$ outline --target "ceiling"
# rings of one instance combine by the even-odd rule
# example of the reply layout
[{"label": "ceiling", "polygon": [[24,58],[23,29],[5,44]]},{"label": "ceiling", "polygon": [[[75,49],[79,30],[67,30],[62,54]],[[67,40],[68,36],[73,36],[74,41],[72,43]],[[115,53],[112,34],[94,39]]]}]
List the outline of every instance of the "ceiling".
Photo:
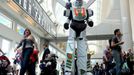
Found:
[{"label": "ceiling", "polygon": [[[57,37],[67,36],[68,35],[68,31],[63,28],[63,26],[67,19],[67,17],[63,16],[63,13],[65,9],[64,5],[65,7],[65,3],[69,0],[38,0],[38,1],[42,7],[52,20],[55,24],[56,22],[57,28]],[[93,16],[90,18],[94,21],[95,25],[95,26],[99,24],[101,21],[101,11],[100,13],[102,5],[100,4],[102,4],[102,0],[97,0],[89,7],[88,8],[92,9],[94,12],[94,16]],[[88,4],[86,5],[90,4],[88,2],[93,0],[83,0]],[[76,0],[71,0],[71,2],[75,1]]]},{"label": "ceiling", "polygon": [[[100,32],[103,32],[108,33],[106,35],[109,33],[113,33],[113,30],[116,28],[121,28],[120,13],[120,8],[119,1],[121,0],[97,0],[89,7],[87,8],[91,8],[94,12],[94,15],[90,18],[94,21],[95,25],[92,29],[88,28],[87,27],[88,31],[87,29],[88,34],[92,34],[93,32],[95,35],[97,31],[98,33],[96,34],[100,34]],[[66,19],[67,18],[63,16],[63,12],[65,9],[64,5],[67,0],[37,0],[40,1],[40,4],[44,9],[53,21],[53,22],[57,24],[58,29],[57,31],[57,35],[58,37],[62,37],[63,39],[64,41],[66,37],[68,35],[68,31],[63,29],[63,24],[65,23]],[[98,47],[94,48],[93,45],[90,49],[100,50],[102,51],[98,51],[96,55],[94,57],[98,58],[97,57],[97,55],[101,55],[99,56],[100,58],[103,54],[103,49],[104,51],[106,44],[107,46],[106,40],[104,41],[103,39],[102,43],[98,41],[97,45],[103,45],[103,47]],[[83,0],[87,2],[90,0]],[[101,28],[105,28],[105,32],[103,29]],[[89,43],[89,47],[91,46]],[[130,17],[133,18],[133,17],[134,16]],[[134,24],[134,22],[131,23]],[[61,40],[61,38],[58,39]],[[71,0],[73,1],[75,0]],[[133,0],[129,0],[131,1]],[[132,12],[131,14],[133,14]],[[133,24],[132,26],[134,26]],[[64,36],[65,38],[63,38]],[[96,42],[95,40],[94,42]],[[132,10],[132,7],[131,8]],[[111,27],[113,28],[110,28]],[[96,49],[97,48],[99,49]],[[99,54],[100,53],[102,54]]]}]

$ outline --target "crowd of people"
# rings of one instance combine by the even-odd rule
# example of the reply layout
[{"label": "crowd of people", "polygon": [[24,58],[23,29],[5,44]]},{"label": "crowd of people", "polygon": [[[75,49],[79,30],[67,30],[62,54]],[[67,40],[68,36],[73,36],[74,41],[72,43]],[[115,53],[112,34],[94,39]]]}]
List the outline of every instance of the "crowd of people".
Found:
[{"label": "crowd of people", "polygon": [[[113,51],[109,50],[109,48],[106,48],[105,52],[104,50],[103,63],[99,64],[98,65],[98,61],[93,68],[93,74],[96,75],[117,75],[116,73],[117,72],[116,67],[117,63],[116,65],[116,60],[115,62],[113,55],[112,57],[112,52]],[[121,64],[119,68],[120,68],[120,74],[118,74],[119,75],[133,75],[134,73],[133,65],[134,67],[133,56],[134,54],[133,54],[131,49],[130,48],[127,52],[123,51],[121,54],[121,63],[119,64]]]},{"label": "crowd of people", "polygon": [[[30,29],[26,28],[24,32],[24,36],[23,38],[18,45],[14,50],[15,54],[16,53],[14,58],[13,59],[13,65],[10,72],[11,74],[12,75],[26,75],[24,74],[31,75],[36,75],[36,65],[39,61],[38,60],[38,54],[39,52],[36,41],[35,40],[31,33]],[[11,62],[9,61],[8,57],[6,57],[4,52],[0,49],[0,71],[1,69],[0,74],[1,75],[7,75],[8,73],[7,66],[10,65]],[[54,57],[53,59],[57,58],[55,57],[57,56],[53,54],[53,56],[50,52],[49,47],[48,49],[48,44],[44,44],[43,47],[44,50],[42,51],[44,52],[42,57],[41,62],[46,61],[47,58]],[[1,66],[2,65],[4,64],[5,66],[5,63],[8,63],[6,67]],[[51,62],[54,62],[54,64],[57,64],[55,60]],[[1,62],[4,61],[7,60],[7,62]],[[53,67],[56,68],[56,65]],[[3,73],[2,71],[3,69]]]},{"label": "crowd of people", "polygon": [[[104,51],[103,61],[104,62],[99,65],[97,62],[96,64],[93,68],[93,74],[96,75],[133,75],[134,73],[134,54],[132,49],[129,49],[125,51],[122,50],[122,45],[126,42],[123,42],[121,38],[122,38],[122,32],[121,34],[120,29],[116,29],[114,32],[114,36],[110,39],[109,40],[109,47],[108,45]],[[14,51],[16,52],[15,58],[12,60],[14,60],[13,64],[14,62],[13,70],[12,68],[13,75],[24,75],[26,73],[28,75],[36,75],[35,68],[36,70],[36,64],[38,61],[38,55],[39,51],[37,45],[37,44],[29,29],[25,29],[24,33],[24,37],[20,42],[17,47]],[[50,57],[50,51],[47,44],[44,44],[44,53],[41,60],[42,64],[40,67],[43,68],[43,61],[47,61],[47,62],[49,61],[45,59],[48,57]],[[54,64],[53,67],[49,67],[52,68],[56,68],[56,61],[55,58],[57,56],[53,55],[54,58],[50,58],[54,61],[50,61]],[[4,59],[4,55],[6,55],[0,49],[1,57],[0,59],[2,59],[6,60],[6,56]],[[61,68],[63,72],[63,75],[64,75],[64,70],[65,64],[64,60],[61,65]],[[6,65],[9,65],[11,61],[7,60],[8,64]],[[56,75],[56,71],[54,70],[53,71]],[[43,72],[42,75],[44,75]],[[52,75],[54,75],[53,73]]]},{"label": "crowd of people", "polygon": [[[122,34],[120,31],[120,29],[115,29],[114,34],[114,36],[110,39],[109,40],[109,46],[107,46],[104,52],[103,61],[103,62],[100,67],[98,63],[97,62],[93,69],[93,71],[94,75],[133,75],[134,73],[134,67],[133,69],[134,65],[134,54],[132,50],[133,49],[129,49],[125,51],[122,50],[122,46],[120,46],[124,44],[125,43],[121,40]],[[104,67],[103,65],[104,63]]]}]

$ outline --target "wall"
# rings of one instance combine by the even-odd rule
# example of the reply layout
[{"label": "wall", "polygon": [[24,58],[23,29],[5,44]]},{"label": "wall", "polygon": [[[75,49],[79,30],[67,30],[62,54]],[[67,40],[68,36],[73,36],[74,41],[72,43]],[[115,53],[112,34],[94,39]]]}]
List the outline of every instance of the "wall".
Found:
[{"label": "wall", "polygon": [[101,16],[101,20],[105,20],[108,16],[112,8],[113,2],[113,0],[102,0],[102,9],[101,13],[102,11]]},{"label": "wall", "polygon": [[7,27],[0,24],[0,35],[7,38],[8,39],[12,40],[16,42],[19,42],[22,38],[22,36],[21,36],[16,32],[9,28],[7,28]]}]

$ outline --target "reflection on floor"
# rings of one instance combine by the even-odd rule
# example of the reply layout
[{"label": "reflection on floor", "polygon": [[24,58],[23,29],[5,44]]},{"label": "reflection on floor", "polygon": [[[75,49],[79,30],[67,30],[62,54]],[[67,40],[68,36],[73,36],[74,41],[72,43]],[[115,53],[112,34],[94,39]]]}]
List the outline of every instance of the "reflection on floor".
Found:
[{"label": "reflection on floor", "polygon": [[94,75],[92,73],[88,72],[87,75]]}]

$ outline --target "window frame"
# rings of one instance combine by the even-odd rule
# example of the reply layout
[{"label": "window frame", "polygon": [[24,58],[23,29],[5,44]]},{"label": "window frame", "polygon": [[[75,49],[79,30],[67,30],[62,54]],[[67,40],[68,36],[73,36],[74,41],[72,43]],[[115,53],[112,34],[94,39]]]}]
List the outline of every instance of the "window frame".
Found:
[{"label": "window frame", "polygon": [[8,21],[12,23],[9,25],[5,24],[0,22],[0,24],[11,29],[13,29],[13,20],[9,17],[3,13],[1,11],[0,13],[0,18],[1,16],[3,20],[4,18],[7,22]]}]

